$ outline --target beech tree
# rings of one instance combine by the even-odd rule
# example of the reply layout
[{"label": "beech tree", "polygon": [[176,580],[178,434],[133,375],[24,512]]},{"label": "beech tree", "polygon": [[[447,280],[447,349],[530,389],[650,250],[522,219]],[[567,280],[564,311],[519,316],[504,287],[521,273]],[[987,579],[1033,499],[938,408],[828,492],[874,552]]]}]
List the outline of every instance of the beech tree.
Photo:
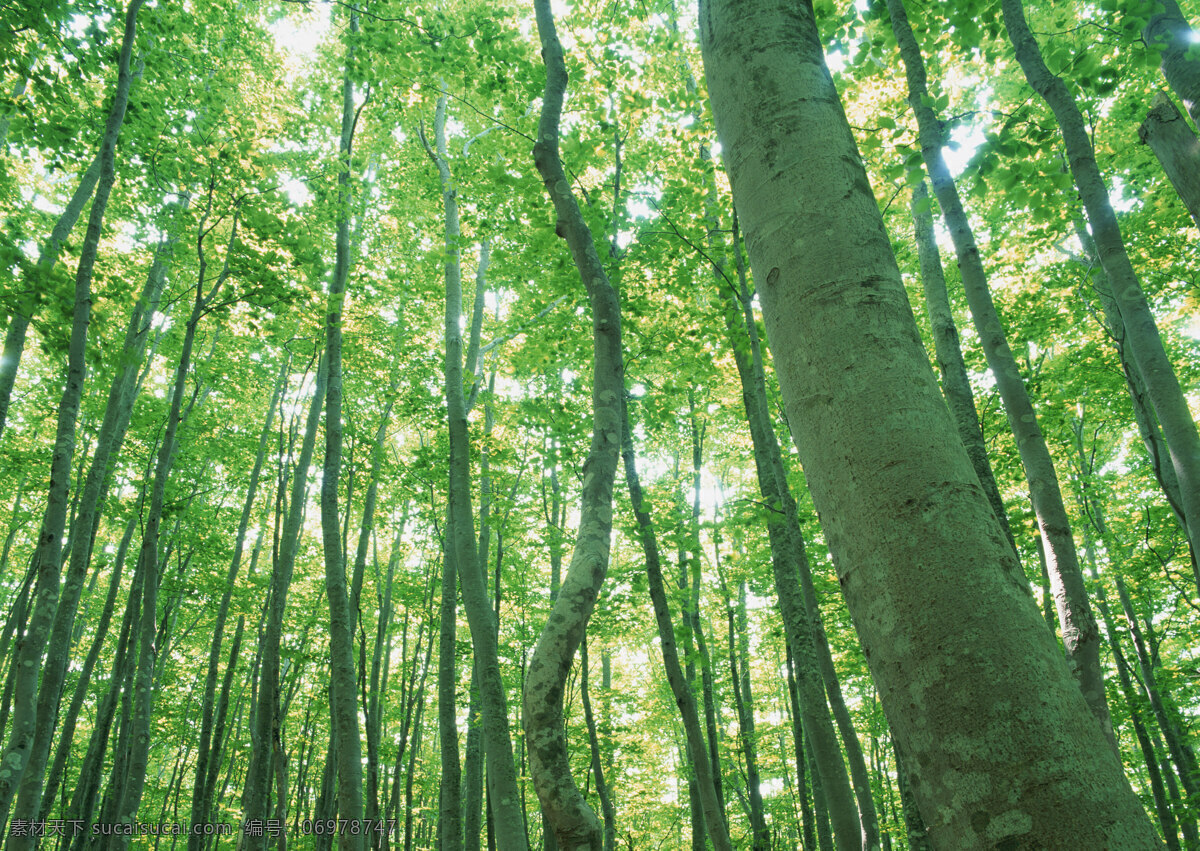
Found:
[{"label": "beech tree", "polygon": [[520,3],[41,1],[0,6],[0,474],[0,827],[7,847],[417,849],[1191,847],[1200,835],[1195,735],[1200,595],[1190,454],[1199,380],[1190,9],[1173,3],[729,2]]}]

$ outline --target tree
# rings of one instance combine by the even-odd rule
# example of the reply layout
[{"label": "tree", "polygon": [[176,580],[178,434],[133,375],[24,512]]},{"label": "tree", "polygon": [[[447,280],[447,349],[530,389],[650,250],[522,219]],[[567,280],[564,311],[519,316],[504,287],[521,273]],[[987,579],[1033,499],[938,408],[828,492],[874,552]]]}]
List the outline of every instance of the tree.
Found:
[{"label": "tree", "polygon": [[[965,848],[994,846],[1002,841],[1154,847],[1158,842],[1057,653],[1026,590],[1012,580],[1012,556],[935,386],[868,181],[825,63],[811,3],[785,9],[768,3],[713,3],[701,9],[701,36],[710,95],[757,282],[791,426],[826,534],[843,559],[838,574],[890,722],[906,753],[921,767],[915,794],[936,843]],[[966,757],[983,782],[970,793],[950,781]],[[955,741],[989,742],[959,753]]]}]

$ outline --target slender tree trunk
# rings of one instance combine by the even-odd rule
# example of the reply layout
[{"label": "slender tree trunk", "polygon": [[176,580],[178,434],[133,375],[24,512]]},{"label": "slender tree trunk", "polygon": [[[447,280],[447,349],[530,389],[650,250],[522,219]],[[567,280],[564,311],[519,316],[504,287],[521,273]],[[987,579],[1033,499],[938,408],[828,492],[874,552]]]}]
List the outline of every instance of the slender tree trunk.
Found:
[{"label": "slender tree trunk", "polygon": [[[259,643],[259,660],[258,689],[251,733],[252,748],[245,777],[241,803],[243,822],[252,819],[262,820],[269,817],[267,804],[275,739],[283,723],[280,713],[280,689],[279,685],[280,651],[288,593],[297,556],[304,513],[309,471],[326,390],[326,368],[323,360],[317,365],[315,386],[307,414],[300,450],[292,475],[290,500],[270,578],[269,602]],[[238,842],[241,849],[265,849],[265,838],[243,831]]]},{"label": "slender tree trunk", "polygon": [[[0,435],[5,428],[12,392],[25,344],[29,324],[36,309],[39,294],[45,287],[44,282],[56,265],[61,249],[75,226],[85,206],[91,198],[101,174],[104,152],[103,139],[100,150],[84,172],[70,200],[55,225],[47,242],[40,251],[33,279],[25,282],[28,291],[22,295],[9,319],[0,360]],[[128,85],[132,84],[132,72],[128,76]],[[118,90],[123,82],[118,75]],[[124,98],[127,104],[128,86]],[[121,100],[119,91],[115,103]]]},{"label": "slender tree trunk", "polygon": [[[1126,344],[1127,336],[1123,319],[1112,295],[1111,284],[1099,263],[1095,245],[1081,218],[1075,220],[1075,231],[1084,252],[1083,262],[1090,267],[1090,277],[1100,305],[1104,323],[1115,349],[1124,374],[1135,421],[1152,470],[1182,531],[1187,535],[1187,521],[1184,513],[1180,488],[1174,467],[1170,462],[1170,453],[1156,417],[1150,406],[1144,380],[1129,355]],[[1200,564],[1197,560],[1195,547],[1188,543],[1194,581],[1200,592]]]},{"label": "slender tree trunk", "polygon": [[1016,545],[988,455],[949,299],[939,250],[934,235],[931,202],[924,179],[913,188],[912,214],[926,308],[931,327],[942,389],[969,457],[1004,532],[1016,552]]},{"label": "slender tree trunk", "polygon": [[808,794],[807,765],[804,742],[805,738],[802,723],[798,697],[798,692],[791,649],[785,642],[787,687],[792,725],[795,764],[797,775],[797,793],[800,799],[802,830],[804,841],[803,848],[812,849],[816,844],[814,815],[811,801]]},{"label": "slender tree trunk", "polygon": [[[456,190],[448,166],[445,138],[446,97],[439,98],[435,147],[425,146],[439,173],[446,219],[446,244],[445,381],[450,449],[448,518],[446,532],[446,559],[456,567],[479,673],[479,685],[485,729],[484,740],[488,764],[487,778],[502,844],[518,851],[526,846],[519,790],[514,763],[505,688],[499,668],[497,631],[498,625],[488,597],[486,575],[479,567],[470,482],[470,443],[464,382],[462,336],[459,324],[462,313],[461,269],[457,242],[460,234]],[[442,799],[442,817],[454,820],[453,832],[459,837],[444,847],[458,847],[461,840],[461,791],[451,800]],[[458,760],[457,742],[454,743],[454,761]]]},{"label": "slender tree trunk", "polygon": [[1068,162],[1084,205],[1100,259],[1125,326],[1127,346],[1145,382],[1148,395],[1163,430],[1181,490],[1182,505],[1192,546],[1200,546],[1200,436],[1158,331],[1156,321],[1130,261],[1084,119],[1065,81],[1048,70],[1037,42],[1026,20],[1021,0],[1001,0],[1004,19],[1019,62],[1031,87],[1048,103],[1060,127],[1067,152]]},{"label": "slender tree trunk", "polygon": [[934,191],[954,243],[966,295],[983,351],[1000,392],[1030,489],[1030,495],[1040,530],[1047,545],[1046,560],[1063,640],[1068,659],[1088,703],[1116,752],[1116,741],[1111,726],[1099,657],[1100,635],[1090,605],[1056,471],[1031,400],[1007,340],[1006,333],[992,299],[978,246],[951,174],[943,156],[944,130],[929,102],[924,62],[906,15],[903,0],[888,0],[893,30],[898,41],[908,80],[909,102],[917,119],[922,152]]},{"label": "slender tree trunk", "polygon": [[350,228],[350,192],[352,142],[358,113],[355,108],[352,73],[358,28],[358,9],[352,5],[346,46],[341,133],[339,148],[338,203],[335,265],[329,290],[326,327],[326,372],[325,453],[321,489],[321,521],[326,593],[330,609],[330,683],[332,716],[337,747],[338,816],[349,828],[339,830],[338,846],[341,851],[361,851],[364,845],[363,828],[362,754],[355,683],[354,628],[347,585],[344,540],[338,512],[338,493],[342,463],[342,317],[351,261]]},{"label": "slender tree trunk", "polygon": [[[839,578],[893,732],[922,771],[915,790],[923,813],[929,813],[934,843],[960,849],[1018,845],[1154,848],[1158,841],[1100,728],[1048,635],[1011,551],[970,463],[929,366],[873,194],[825,61],[812,6],[758,0],[706,0],[700,7],[700,29],[710,96],[753,266],[793,436],[831,549],[839,554]],[[958,780],[966,766],[979,782],[965,785]]]},{"label": "slender tree trunk", "polygon": [[[77,505],[72,527],[69,563],[49,638],[38,696],[38,715],[29,763],[19,791],[14,817],[34,822],[44,813],[42,789],[73,640],[80,597],[89,567],[103,503],[107,494],[115,461],[130,423],[136,389],[135,382],[145,351],[149,330],[149,316],[157,306],[175,240],[167,236],[160,244],[142,290],[131,312],[122,348],[126,355],[111,382],[107,403],[84,486],[77,493]],[[13,847],[21,847],[29,838],[16,838]],[[75,718],[67,721],[73,732]]]},{"label": "slender tree trunk", "polygon": [[683,722],[688,749],[702,806],[708,837],[717,851],[732,848],[723,812],[716,794],[713,774],[703,737],[695,696],[687,682],[679,662],[674,629],[662,574],[657,540],[651,517],[645,505],[636,466],[631,427],[626,413],[622,426],[622,446],[626,480],[646,562],[646,572],[658,630],[660,647],[669,684]]},{"label": "slender tree trunk", "polygon": [[57,426],[45,514],[41,525],[37,553],[38,573],[29,625],[18,647],[19,664],[9,738],[0,762],[5,768],[0,774],[0,824],[3,824],[31,754],[36,717],[37,690],[43,652],[47,644],[59,598],[62,541],[65,529],[76,427],[86,373],[87,334],[91,315],[91,284],[108,198],[115,180],[115,151],[128,100],[131,81],[130,65],[137,15],[144,0],[130,0],[126,13],[115,96],[105,128],[100,155],[100,174],[76,273],[73,311],[65,383],[58,409]]},{"label": "slender tree trunk", "polygon": [[[621,409],[624,392],[620,310],[617,296],[605,272],[592,237],[567,180],[559,154],[559,125],[567,78],[562,49],[548,0],[535,0],[535,11],[547,77],[533,158],[556,213],[556,233],[566,241],[589,298],[593,327],[593,432],[582,485],[580,521],[574,549],[560,593],[543,628],[531,658],[525,684],[523,712],[532,781],[562,851],[603,848],[601,825],[578,789],[571,774],[562,712],[565,682],[608,568],[612,519],[612,497],[621,431]],[[489,759],[489,773],[496,768]]]},{"label": "slender tree trunk", "polygon": [[737,605],[729,598],[725,600],[728,630],[730,675],[739,727],[739,741],[745,762],[748,808],[754,851],[770,851],[771,839],[764,813],[755,736],[754,707],[748,665],[749,653],[744,652],[748,629],[745,608],[746,587],[744,580],[740,585]]},{"label": "slender tree trunk", "polygon": [[[220,602],[213,631],[201,708],[200,728],[190,823],[194,825],[210,823],[213,819],[213,796],[216,774],[209,770],[210,761],[220,765],[219,740],[214,747],[213,732],[216,694],[224,630],[257,492],[258,484],[272,431],[274,413],[281,400],[292,358],[284,356],[265,419],[254,463],[252,468],[234,543],[232,556],[225,580],[225,589]],[[201,851],[206,839],[203,835],[193,834],[188,837],[188,851]],[[232,668],[236,650],[229,661]],[[237,634],[240,641],[241,628]]]},{"label": "slender tree trunk", "polygon": [[88,691],[92,673],[99,658],[115,609],[117,597],[120,591],[124,565],[138,518],[134,514],[127,523],[112,566],[107,597],[93,636],[91,645],[76,682],[71,701],[58,736],[54,759],[48,772],[39,812],[44,815],[50,813],[64,773],[80,711]]},{"label": "slender tree trunk", "polygon": [[580,694],[592,757],[590,765],[590,770],[595,781],[597,797],[600,801],[604,827],[603,851],[614,851],[616,838],[616,816],[604,771],[599,738],[589,692],[588,655],[588,643],[586,633],[580,647]]}]

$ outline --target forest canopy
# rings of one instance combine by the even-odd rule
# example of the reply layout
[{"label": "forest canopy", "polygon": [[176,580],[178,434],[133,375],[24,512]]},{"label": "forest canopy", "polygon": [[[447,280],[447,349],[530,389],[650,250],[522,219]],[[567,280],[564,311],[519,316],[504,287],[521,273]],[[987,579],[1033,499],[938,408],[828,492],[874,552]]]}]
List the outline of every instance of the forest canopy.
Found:
[{"label": "forest canopy", "polygon": [[383,0],[31,0],[0,5],[0,519],[0,827],[10,848],[596,849],[1200,848],[1200,773],[1194,747],[1200,700],[1200,313],[1200,37],[1177,0],[929,3],[901,0],[459,3]]}]

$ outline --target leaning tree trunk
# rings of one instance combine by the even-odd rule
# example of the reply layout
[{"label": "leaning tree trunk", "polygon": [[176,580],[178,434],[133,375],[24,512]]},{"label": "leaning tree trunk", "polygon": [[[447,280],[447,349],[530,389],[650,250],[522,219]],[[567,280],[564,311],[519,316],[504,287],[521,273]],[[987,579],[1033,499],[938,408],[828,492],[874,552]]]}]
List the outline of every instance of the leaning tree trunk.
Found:
[{"label": "leaning tree trunk", "polygon": [[716,788],[714,773],[705,745],[695,696],[680,664],[678,649],[662,572],[657,539],[651,517],[645,505],[636,465],[631,426],[623,403],[622,420],[622,450],[626,481],[646,563],[646,574],[654,611],[666,676],[683,723],[688,752],[692,759],[696,785],[709,838],[717,851],[733,848]]},{"label": "leaning tree trunk", "polygon": [[[754,315],[736,217],[734,221],[734,248],[737,276],[737,292],[721,289],[726,298],[726,323],[740,379],[761,494],[768,504],[779,506],[782,517],[768,524],[768,538],[772,551],[773,575],[786,634],[798,678],[797,692],[803,726],[810,744],[809,755],[816,766],[822,791],[839,845],[854,848],[861,824],[861,846],[870,851],[879,845],[879,826],[863,752],[844,700],[822,621],[795,498],[791,492],[781,450],[769,414],[763,348]],[[847,756],[844,764],[829,717],[836,723]]]},{"label": "leaning tree trunk", "polygon": [[1138,129],[1139,138],[1145,144],[1149,145],[1194,222],[1200,228],[1200,141],[1169,96],[1160,91],[1155,97],[1145,119]]},{"label": "leaning tree trunk", "polygon": [[1060,127],[1070,168],[1089,220],[1100,261],[1110,281],[1112,294],[1125,324],[1128,349],[1145,382],[1148,394],[1163,430],[1178,479],[1189,538],[1195,548],[1200,547],[1200,437],[1173,367],[1168,359],[1153,314],[1132,265],[1105,184],[1098,167],[1090,134],[1077,104],[1063,79],[1050,72],[1026,20],[1021,0],[1001,0],[1004,19],[1019,62],[1031,87],[1048,103]]},{"label": "leaning tree trunk", "polygon": [[138,11],[145,0],[131,0],[126,12],[116,91],[105,128],[100,155],[100,174],[76,273],[72,322],[64,387],[59,405],[46,508],[38,540],[36,557],[38,566],[32,613],[28,627],[17,649],[18,661],[14,708],[10,720],[10,735],[0,762],[5,768],[0,774],[0,825],[4,821],[30,757],[35,721],[38,683],[43,654],[58,603],[62,542],[65,530],[76,426],[86,372],[87,333],[91,315],[91,284],[108,199],[115,180],[115,151],[128,100],[131,81],[130,65]]},{"label": "leaning tree trunk", "polygon": [[589,298],[592,312],[594,357],[592,401],[593,433],[583,478],[579,526],[575,545],[561,589],[535,647],[526,677],[523,710],[531,776],[542,808],[563,850],[601,849],[603,841],[601,825],[577,787],[571,773],[563,717],[564,686],[608,567],[612,521],[612,500],[621,430],[621,408],[624,392],[619,303],[563,169],[559,153],[559,125],[567,81],[566,68],[549,0],[535,0],[536,18],[547,75],[539,126],[533,156],[556,213],[556,233],[565,239]]},{"label": "leaning tree trunk", "polygon": [[962,351],[958,331],[950,305],[942,263],[934,232],[931,204],[926,184],[923,180],[913,188],[912,215],[926,309],[933,337],[934,351],[942,381],[942,389],[964,445],[1001,526],[1015,551],[1016,545],[989,458]]},{"label": "leaning tree trunk", "polygon": [[910,104],[917,119],[923,158],[955,248],[965,292],[980,342],[1002,399],[1029,486],[1030,498],[1046,548],[1046,563],[1067,657],[1088,703],[1113,747],[1117,747],[1111,724],[1099,656],[1100,635],[1090,604],[1057,474],[1029,394],[1007,340],[1006,332],[993,302],[979,249],[953,178],[943,156],[944,130],[929,101],[924,61],[908,21],[903,0],[887,0],[892,24],[906,72]]},{"label": "leaning tree trunk", "polygon": [[[84,485],[78,494],[73,521],[69,561],[50,635],[38,695],[38,710],[31,756],[19,792],[14,817],[36,822],[45,815],[45,803],[54,796],[42,795],[51,743],[57,722],[81,593],[88,573],[102,508],[111,480],[115,458],[121,447],[131,419],[136,390],[136,380],[149,336],[150,315],[157,307],[176,238],[168,235],[160,243],[139,297],[131,311],[123,343],[124,357],[111,382],[107,403]],[[73,732],[75,718],[67,718],[60,737]],[[14,848],[28,840],[14,838]]]},{"label": "leaning tree trunk", "polygon": [[[198,267],[191,312],[185,325],[181,352],[176,368],[167,416],[155,465],[149,505],[146,512],[139,562],[143,578],[141,623],[138,628],[139,654],[134,681],[136,686],[127,772],[116,813],[117,821],[131,828],[137,817],[149,764],[154,697],[157,687],[160,659],[167,658],[167,648],[158,646],[157,594],[160,581],[160,532],[165,504],[166,487],[174,462],[179,424],[184,416],[183,403],[199,323],[231,274],[231,261],[238,235],[239,211],[235,208],[223,267],[205,292],[207,264],[203,242],[211,229],[206,226],[212,203],[212,189],[210,185],[209,207],[199,223],[197,245]],[[131,834],[123,831],[111,839],[108,847],[120,851],[129,845]]]},{"label": "leaning tree trunk", "polygon": [[700,11],[701,40],[713,109],[754,269],[793,435],[830,548],[840,553],[840,581],[892,729],[920,772],[914,790],[936,845],[959,849],[1011,846],[1156,848],[1159,842],[1024,585],[1015,580],[1016,560],[974,472],[930,368],[871,187],[824,59],[812,3],[782,5],[768,0],[705,0]]}]

